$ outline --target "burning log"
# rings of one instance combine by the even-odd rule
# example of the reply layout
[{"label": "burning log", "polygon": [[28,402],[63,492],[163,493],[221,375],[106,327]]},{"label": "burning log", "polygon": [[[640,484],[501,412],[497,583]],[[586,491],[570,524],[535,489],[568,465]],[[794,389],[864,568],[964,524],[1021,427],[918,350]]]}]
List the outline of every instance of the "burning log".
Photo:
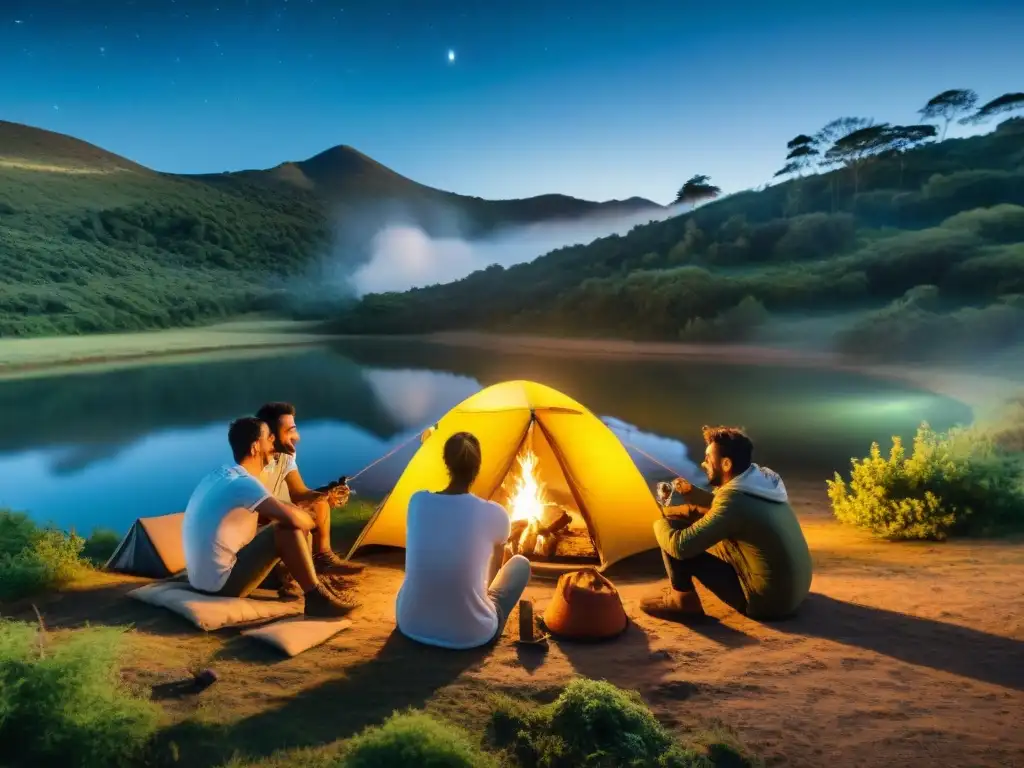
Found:
[{"label": "burning log", "polygon": [[526,528],[521,535],[518,544],[518,549],[519,553],[527,556],[535,552],[539,529],[538,523],[536,519],[531,519]]},{"label": "burning log", "polygon": [[536,553],[549,558],[554,556],[557,549],[559,537],[556,535],[544,535],[539,537],[537,546],[535,550]]},{"label": "burning log", "polygon": [[512,521],[509,539],[513,553],[528,556],[536,554],[551,558],[555,553],[559,540],[565,533],[572,519],[568,512],[550,504],[544,511],[541,518],[520,519]]},{"label": "burning log", "polygon": [[565,510],[555,506],[548,506],[545,510],[541,520],[539,531],[540,534],[546,537],[550,537],[556,535],[570,524],[571,520],[571,516]]}]

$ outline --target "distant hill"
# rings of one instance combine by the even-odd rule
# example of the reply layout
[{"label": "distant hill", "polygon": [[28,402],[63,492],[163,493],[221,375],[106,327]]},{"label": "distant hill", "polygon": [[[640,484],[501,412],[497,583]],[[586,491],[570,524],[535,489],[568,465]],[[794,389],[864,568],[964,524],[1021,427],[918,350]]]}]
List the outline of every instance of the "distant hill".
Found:
[{"label": "distant hill", "polygon": [[479,236],[509,225],[566,220],[649,209],[659,213],[663,207],[641,198],[597,203],[555,194],[519,200],[490,201],[442,191],[414,182],[347,146],[335,147],[306,160],[284,163],[271,169],[196,175],[159,173],[74,137],[0,120],[0,266],[5,278],[0,285],[0,335],[62,334],[180,326],[247,312],[280,309],[296,279],[304,276],[329,251],[338,232],[346,233],[344,257],[358,263],[375,228],[397,213],[432,235]]},{"label": "distant hill", "polygon": [[409,333],[473,329],[557,335],[601,336],[698,342],[746,342],[764,339],[784,319],[786,332],[774,339],[784,344],[821,326],[823,317],[842,315],[849,319],[831,341],[845,352],[903,359],[942,354],[976,354],[1024,339],[1024,118],[1007,120],[990,134],[927,144],[917,149],[870,158],[853,167],[806,176],[760,190],[734,194],[673,218],[638,226],[624,236],[613,235],[585,245],[563,248],[527,263],[481,270],[453,283],[397,293],[370,295],[341,312],[329,328],[348,333]]}]

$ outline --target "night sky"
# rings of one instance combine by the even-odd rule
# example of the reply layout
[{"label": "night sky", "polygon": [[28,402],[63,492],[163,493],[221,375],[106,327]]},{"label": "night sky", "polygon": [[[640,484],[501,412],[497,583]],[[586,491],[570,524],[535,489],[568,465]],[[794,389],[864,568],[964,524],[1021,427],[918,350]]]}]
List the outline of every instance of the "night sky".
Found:
[{"label": "night sky", "polygon": [[726,192],[761,185],[781,166],[786,140],[844,114],[907,123],[930,96],[949,87],[973,87],[983,100],[1024,88],[1024,2],[753,2],[691,3],[684,0],[377,0],[1,0],[0,13],[0,117],[74,135],[158,170],[185,173],[260,168],[307,157],[336,144],[350,144],[404,175],[439,188],[495,199],[558,192],[596,200],[642,195],[666,203],[689,175],[707,172]]}]

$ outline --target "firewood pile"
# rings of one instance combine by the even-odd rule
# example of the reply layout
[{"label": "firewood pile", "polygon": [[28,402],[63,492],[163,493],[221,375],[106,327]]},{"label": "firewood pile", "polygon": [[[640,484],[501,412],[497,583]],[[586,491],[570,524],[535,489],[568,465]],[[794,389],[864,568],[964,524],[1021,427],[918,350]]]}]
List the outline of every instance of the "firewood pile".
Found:
[{"label": "firewood pile", "polygon": [[567,511],[556,505],[546,505],[540,518],[521,519],[512,521],[509,542],[514,553],[526,556],[539,555],[546,557],[553,557],[558,547],[560,539],[568,533],[568,527],[572,518]]}]

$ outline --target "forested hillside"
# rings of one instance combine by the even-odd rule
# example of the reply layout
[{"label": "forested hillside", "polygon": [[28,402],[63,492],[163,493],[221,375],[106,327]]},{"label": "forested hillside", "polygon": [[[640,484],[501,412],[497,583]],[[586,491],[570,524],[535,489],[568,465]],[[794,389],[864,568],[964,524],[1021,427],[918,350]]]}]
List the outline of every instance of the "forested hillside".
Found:
[{"label": "forested hillside", "polygon": [[[599,203],[554,194],[521,200],[491,201],[444,192],[409,180],[349,147],[335,147],[305,161],[284,163],[269,170],[192,176],[158,173],[79,139],[19,124],[0,121],[0,326],[0,336],[84,333],[193,325],[252,311],[286,313],[295,293],[307,300],[319,283],[319,266],[329,264],[332,275],[342,273],[345,260],[353,267],[369,255],[361,248],[383,221],[371,221],[371,210],[397,206],[426,232],[443,234],[442,227],[455,218],[464,232],[483,234],[506,225],[576,219],[594,214],[661,208],[640,198]],[[345,249],[334,248],[338,234],[345,233]]]},{"label": "forested hillside", "polygon": [[[395,333],[475,329],[551,334],[725,342],[750,340],[773,318],[797,314],[812,318],[864,309],[858,322],[841,330],[834,340],[839,349],[866,354],[926,357],[938,354],[978,353],[1024,337],[1024,118],[1008,119],[989,134],[934,142],[935,128],[929,125],[902,127],[843,118],[815,135],[794,138],[780,175],[791,179],[764,189],[740,193],[708,203],[674,219],[636,227],[626,235],[608,237],[587,245],[558,250],[528,263],[506,268],[493,266],[454,283],[395,294],[370,295],[350,307],[331,324],[332,329],[360,333]],[[697,176],[680,191],[680,200],[698,201],[718,193],[705,176]]]}]

